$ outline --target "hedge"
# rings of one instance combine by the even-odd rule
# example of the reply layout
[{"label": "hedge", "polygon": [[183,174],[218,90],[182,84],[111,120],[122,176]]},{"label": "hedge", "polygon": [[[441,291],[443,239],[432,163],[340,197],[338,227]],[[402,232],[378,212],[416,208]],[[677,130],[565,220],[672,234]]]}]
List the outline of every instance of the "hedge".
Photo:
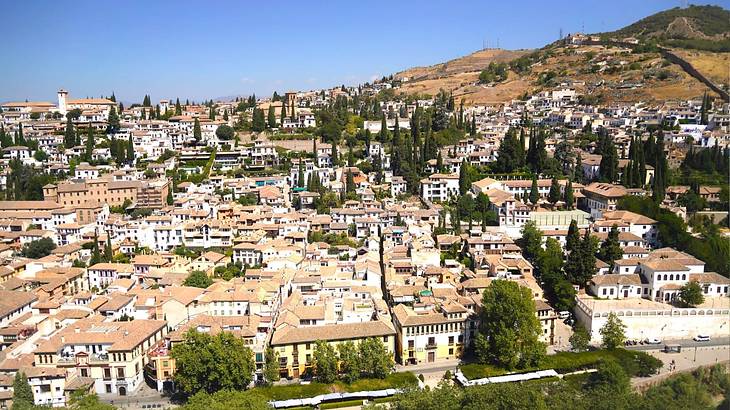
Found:
[{"label": "hedge", "polygon": [[322,404],[319,406],[320,410],[333,409],[346,407],[357,406],[361,406],[363,402],[363,400],[350,400],[348,401],[343,401],[339,402],[329,403]]},{"label": "hedge", "polygon": [[[524,373],[539,370],[545,370],[552,369],[561,374],[582,370],[594,368],[602,361],[608,359],[616,360],[624,369],[628,375],[632,377],[637,376],[644,377],[655,373],[662,365],[662,361],[642,351],[631,351],[621,348],[612,350],[598,350],[583,352],[561,352],[547,356],[539,366],[535,368],[524,369],[514,373]],[[503,375],[511,372],[501,368],[487,364],[469,364],[459,367],[467,379],[473,379]]]}]

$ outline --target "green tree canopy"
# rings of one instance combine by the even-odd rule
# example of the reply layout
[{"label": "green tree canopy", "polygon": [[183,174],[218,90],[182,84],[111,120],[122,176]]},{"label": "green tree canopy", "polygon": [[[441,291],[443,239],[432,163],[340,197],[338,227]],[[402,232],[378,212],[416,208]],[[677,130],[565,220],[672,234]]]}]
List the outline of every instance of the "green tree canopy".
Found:
[{"label": "green tree canopy", "polygon": [[54,242],[51,238],[41,238],[43,239],[35,240],[25,244],[21,250],[21,255],[27,258],[38,259],[50,255],[52,251],[56,248],[56,244]]},{"label": "green tree canopy", "polygon": [[535,312],[535,304],[530,289],[521,286],[515,282],[506,280],[494,280],[485,290],[483,295],[481,319],[481,327],[475,343],[475,352],[482,362],[492,363],[509,369],[522,368],[537,365],[545,355],[545,345],[539,341],[541,328]]},{"label": "green tree canopy", "polygon": [[229,332],[221,332],[215,335],[198,332],[194,329],[190,329],[185,335],[184,341],[174,345],[171,354],[176,364],[176,371],[174,377],[177,387],[187,394],[194,394],[200,391],[211,393],[226,389],[245,390],[252,381],[255,368],[253,353],[249,347],[245,345],[243,339]]},{"label": "green tree canopy", "polygon": [[195,270],[190,273],[183,283],[186,287],[187,286],[202,288],[206,288],[213,284],[213,280],[203,271]]},{"label": "green tree canopy", "polygon": [[606,322],[603,327],[600,328],[599,332],[602,337],[602,344],[604,348],[610,349],[614,349],[622,345],[625,339],[625,326],[615,313],[610,312]]}]

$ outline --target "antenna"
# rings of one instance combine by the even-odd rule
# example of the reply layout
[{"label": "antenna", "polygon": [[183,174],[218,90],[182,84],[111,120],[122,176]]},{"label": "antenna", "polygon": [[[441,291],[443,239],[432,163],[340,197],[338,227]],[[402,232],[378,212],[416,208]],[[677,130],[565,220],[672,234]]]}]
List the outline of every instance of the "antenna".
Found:
[{"label": "antenna", "polygon": [[563,29],[564,28],[560,27],[559,32],[559,40],[563,39]]}]

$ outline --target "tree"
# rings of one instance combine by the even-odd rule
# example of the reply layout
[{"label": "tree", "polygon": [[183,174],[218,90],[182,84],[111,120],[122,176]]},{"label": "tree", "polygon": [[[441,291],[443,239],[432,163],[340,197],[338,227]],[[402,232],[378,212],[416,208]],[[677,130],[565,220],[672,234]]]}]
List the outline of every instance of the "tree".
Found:
[{"label": "tree", "polygon": [[618,164],[618,156],[615,145],[612,140],[608,140],[607,136],[605,137],[608,141],[606,147],[602,154],[601,160],[599,166],[599,179],[604,182],[612,183],[617,180]]},{"label": "tree", "polygon": [[537,204],[537,203],[539,199],[539,193],[537,180],[535,176],[533,174],[533,176],[530,193],[529,194],[529,200],[533,205]]},{"label": "tree", "polygon": [[521,231],[522,237],[520,241],[520,245],[523,250],[523,254],[526,259],[530,261],[535,261],[542,249],[542,232],[537,227],[536,223],[533,221],[528,221],[523,227]]},{"label": "tree", "polygon": [[266,384],[269,385],[274,382],[280,379],[278,356],[276,352],[271,346],[267,346],[264,357],[265,361],[263,371],[264,379]]},{"label": "tree", "polygon": [[497,159],[493,167],[496,172],[510,173],[524,165],[524,161],[525,161],[523,149],[520,149],[520,142],[517,138],[515,128],[509,128],[498,149],[497,155]]},{"label": "tree", "polygon": [[550,203],[554,206],[560,199],[561,195],[560,190],[560,186],[556,178],[554,177],[552,178],[550,190],[548,195],[548,199]]},{"label": "tree", "polygon": [[609,271],[612,270],[616,260],[621,259],[623,255],[623,251],[619,242],[619,232],[616,224],[614,224],[609,232],[605,241],[601,245],[599,252],[599,258],[609,264]]},{"label": "tree", "polygon": [[21,250],[21,255],[26,258],[37,259],[50,255],[52,251],[56,248],[55,242],[50,238],[46,237],[26,243]]},{"label": "tree", "polygon": [[117,410],[113,405],[102,402],[97,394],[88,392],[81,390],[75,390],[70,395],[67,409],[72,410]]},{"label": "tree", "polygon": [[268,127],[271,128],[276,128],[277,125],[276,120],[275,109],[273,105],[270,105],[268,111],[267,117]]},{"label": "tree", "polygon": [[565,272],[568,279],[574,284],[584,287],[588,281],[593,277],[596,271],[596,258],[597,246],[595,238],[590,236],[590,233],[587,229],[584,237],[569,254],[565,266]]},{"label": "tree", "polygon": [[76,137],[72,120],[73,119],[69,116],[67,120],[64,136],[64,145],[66,149],[73,148],[76,144]]},{"label": "tree", "polygon": [[336,351],[331,345],[324,341],[318,340],[315,345],[313,356],[314,371],[318,381],[322,383],[330,383],[334,382],[337,376],[338,359]]},{"label": "tree", "polygon": [[213,280],[204,272],[199,270],[195,270],[190,273],[183,283],[186,286],[201,288],[206,288],[213,284]]},{"label": "tree", "polygon": [[574,333],[570,336],[569,341],[571,345],[572,350],[579,352],[588,350],[590,338],[586,329],[582,325],[577,325],[574,329]]},{"label": "tree", "polygon": [[621,393],[625,393],[629,391],[630,387],[630,380],[623,368],[616,360],[610,359],[601,361],[597,367],[597,371],[590,376],[589,385],[596,389],[608,389],[614,392]]},{"label": "tree", "polygon": [[600,329],[599,332],[602,338],[602,346],[607,349],[612,350],[622,345],[625,339],[625,326],[622,321],[618,318],[614,312],[610,312],[606,322]]},{"label": "tree", "polygon": [[701,287],[697,281],[690,281],[684,285],[680,288],[678,298],[680,302],[684,305],[689,307],[693,307],[701,304],[704,302],[704,298]]},{"label": "tree", "polygon": [[216,130],[216,135],[218,139],[226,141],[232,140],[235,136],[235,132],[233,128],[229,126],[224,124],[225,125],[220,125]]},{"label": "tree", "polygon": [[25,375],[22,371],[17,371],[13,383],[13,399],[12,410],[25,410],[34,408],[34,399],[32,390]]},{"label": "tree", "polygon": [[185,335],[184,341],[173,346],[171,356],[175,360],[176,368],[174,379],[176,386],[188,395],[201,391],[211,393],[226,389],[245,390],[251,382],[255,366],[252,349],[245,345],[243,338],[228,332],[220,332],[214,336],[191,329]]},{"label": "tree", "polygon": [[107,133],[111,134],[115,133],[119,130],[120,126],[120,119],[117,113],[116,107],[112,106],[110,109],[107,122]]},{"label": "tree", "polygon": [[342,379],[347,383],[351,383],[357,380],[360,376],[360,359],[357,348],[352,341],[349,341],[338,344],[337,348],[339,356],[340,366],[340,370],[342,374]]},{"label": "tree", "polygon": [[464,159],[460,167],[459,174],[459,187],[460,195],[466,195],[470,188],[470,182],[468,173],[469,171],[469,165],[466,159]]},{"label": "tree", "polygon": [[251,126],[253,131],[258,132],[263,132],[266,127],[266,122],[264,116],[263,110],[258,108],[254,108],[252,116],[252,122]]},{"label": "tree", "polygon": [[93,151],[95,144],[94,131],[92,126],[87,127],[87,134],[85,148],[85,156],[87,161],[90,161],[92,158]]},{"label": "tree", "polygon": [[577,224],[577,222],[574,218],[570,223],[568,231],[566,238],[566,251],[571,252],[577,249],[580,245],[580,236]]},{"label": "tree", "polygon": [[568,181],[566,187],[564,191],[563,201],[565,204],[565,209],[568,210],[572,210],[574,205],[574,194],[572,185],[572,181]]},{"label": "tree", "polygon": [[194,121],[193,132],[193,137],[195,141],[196,144],[200,142],[202,138],[202,133],[200,123],[198,118],[196,117]]},{"label": "tree", "polygon": [[178,116],[182,115],[182,109],[179,98],[176,98],[175,107],[175,115]]},{"label": "tree", "polygon": [[367,377],[383,379],[390,373],[394,365],[391,354],[390,354],[380,338],[367,338],[359,343],[359,364],[362,371]]},{"label": "tree", "polygon": [[127,149],[126,148],[127,157],[127,161],[131,163],[133,163],[135,159],[135,154],[133,138],[131,134],[130,134],[128,138]]},{"label": "tree", "polygon": [[104,249],[104,260],[107,262],[111,262],[113,257],[113,251],[110,236],[111,235],[107,235],[107,238]]},{"label": "tree", "polygon": [[535,303],[530,289],[521,286],[515,282],[506,280],[495,280],[484,290],[482,305],[480,334],[482,339],[479,346],[475,348],[477,356],[481,361],[495,364],[509,369],[518,368],[524,368],[537,365],[544,356],[545,352],[545,345],[538,340],[541,333],[541,328],[535,312]]}]

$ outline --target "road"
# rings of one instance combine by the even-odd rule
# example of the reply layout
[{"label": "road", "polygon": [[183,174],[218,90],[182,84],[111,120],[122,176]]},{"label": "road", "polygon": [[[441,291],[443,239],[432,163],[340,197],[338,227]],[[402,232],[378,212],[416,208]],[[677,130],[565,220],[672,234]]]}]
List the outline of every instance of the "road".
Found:
[{"label": "road", "polygon": [[719,338],[713,338],[707,342],[697,342],[691,339],[679,340],[666,340],[659,344],[651,345],[643,344],[645,345],[626,346],[626,349],[647,351],[654,350],[662,350],[665,345],[680,345],[683,349],[707,347],[730,346],[730,337],[723,337]]}]

